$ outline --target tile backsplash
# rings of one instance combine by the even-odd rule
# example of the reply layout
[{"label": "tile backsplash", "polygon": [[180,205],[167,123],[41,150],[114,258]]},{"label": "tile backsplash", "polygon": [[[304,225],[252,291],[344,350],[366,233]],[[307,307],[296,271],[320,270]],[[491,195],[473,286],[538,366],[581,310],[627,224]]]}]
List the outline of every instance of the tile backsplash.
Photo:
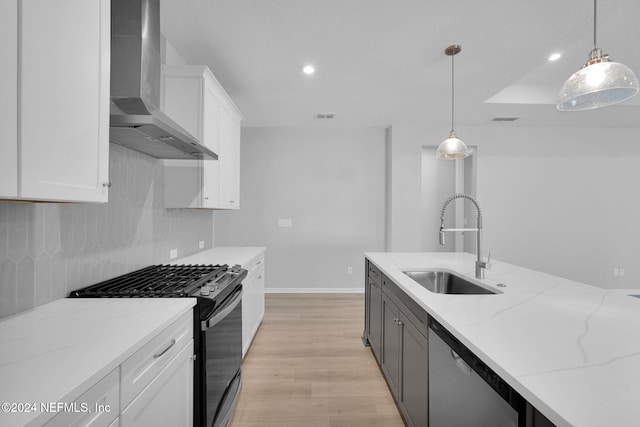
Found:
[{"label": "tile backsplash", "polygon": [[180,257],[199,251],[199,241],[204,240],[206,248],[212,248],[213,226],[212,210],[164,209],[164,178],[162,161],[114,144],[110,144],[110,179],[112,184],[107,204],[0,202],[0,317],[5,317],[67,296],[70,291],[156,263],[169,262],[169,250],[177,248]]}]

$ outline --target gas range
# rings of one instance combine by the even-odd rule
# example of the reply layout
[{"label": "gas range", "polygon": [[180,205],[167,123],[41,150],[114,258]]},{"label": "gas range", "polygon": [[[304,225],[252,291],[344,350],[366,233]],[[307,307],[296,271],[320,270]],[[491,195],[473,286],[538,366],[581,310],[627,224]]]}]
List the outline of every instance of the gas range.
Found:
[{"label": "gas range", "polygon": [[242,359],[242,281],[248,272],[237,265],[230,267],[226,265],[154,265],[71,292],[70,297],[81,298],[180,298],[187,297],[196,298],[196,304],[193,309],[194,323],[194,412],[193,425],[197,427],[224,427],[228,421],[237,400],[242,381],[241,363]]},{"label": "gas range", "polygon": [[247,273],[239,265],[231,266],[225,265],[154,265],[71,292],[69,297],[98,298],[164,298],[194,297],[198,299],[200,316],[206,318],[233,290],[235,285],[240,283]]}]

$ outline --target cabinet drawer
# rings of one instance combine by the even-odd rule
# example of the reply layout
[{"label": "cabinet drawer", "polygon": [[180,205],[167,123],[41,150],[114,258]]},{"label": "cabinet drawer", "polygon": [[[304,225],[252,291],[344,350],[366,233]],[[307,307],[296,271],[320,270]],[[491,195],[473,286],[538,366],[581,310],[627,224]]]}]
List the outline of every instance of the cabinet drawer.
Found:
[{"label": "cabinet drawer", "polygon": [[192,339],[175,357],[171,357],[168,364],[134,399],[130,405],[124,408],[120,416],[120,427],[184,426],[190,426],[193,422],[193,356],[194,348]]},{"label": "cabinet drawer", "polygon": [[381,271],[370,262],[368,262],[368,276],[373,280],[379,285],[381,285]]},{"label": "cabinet drawer", "polygon": [[392,301],[396,304],[417,329],[425,338],[428,337],[428,329],[429,317],[426,311],[414,301],[392,281],[383,275],[382,281],[383,283],[382,288],[385,295],[389,296]]},{"label": "cabinet drawer", "polygon": [[193,337],[193,312],[189,311],[166,329],[160,333],[147,344],[124,362],[121,366],[121,407],[125,408],[169,363],[189,342]]},{"label": "cabinet drawer", "polygon": [[264,275],[264,266],[265,265],[261,264],[260,265],[256,265],[253,270],[249,270],[248,274],[244,280],[243,279],[243,284],[245,284],[263,279]]},{"label": "cabinet drawer", "polygon": [[43,425],[46,427],[78,427],[82,426],[101,427],[110,427],[119,414],[119,367],[112,371],[73,402],[74,405],[71,411],[61,412],[48,422]]},{"label": "cabinet drawer", "polygon": [[261,254],[249,262],[246,266],[243,266],[248,272],[247,278],[257,277],[257,276],[260,271],[264,271],[264,254]]}]

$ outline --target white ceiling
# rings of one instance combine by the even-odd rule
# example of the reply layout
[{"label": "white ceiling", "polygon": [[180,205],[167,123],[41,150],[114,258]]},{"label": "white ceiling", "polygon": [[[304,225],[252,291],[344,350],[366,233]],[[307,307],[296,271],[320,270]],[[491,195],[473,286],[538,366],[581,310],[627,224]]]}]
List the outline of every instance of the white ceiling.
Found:
[{"label": "white ceiling", "polygon": [[[565,79],[587,60],[593,37],[593,3],[588,0],[168,0],[162,0],[162,31],[189,64],[205,64],[209,66],[246,117],[244,126],[293,127],[322,126],[387,126],[398,120],[408,120],[448,131],[450,121],[451,59],[444,54],[444,48],[457,42],[463,50],[455,59],[456,127],[468,125],[640,127],[640,96],[616,106],[585,112],[560,112],[555,109],[555,97]],[[598,45],[612,60],[624,63],[640,75],[640,0],[600,0],[598,4]],[[522,118],[512,123],[491,123],[495,116],[517,116]],[[300,69],[309,62],[318,70],[313,76],[305,76]],[[316,113],[336,113],[336,119],[322,121],[315,118]],[[547,61],[548,55],[557,51],[564,56],[554,64]]]}]

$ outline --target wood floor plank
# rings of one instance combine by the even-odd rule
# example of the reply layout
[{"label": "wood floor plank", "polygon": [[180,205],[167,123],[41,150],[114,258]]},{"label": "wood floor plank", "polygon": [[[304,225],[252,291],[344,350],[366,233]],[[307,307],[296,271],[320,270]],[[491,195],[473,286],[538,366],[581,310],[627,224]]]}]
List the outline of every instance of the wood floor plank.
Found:
[{"label": "wood floor plank", "polygon": [[296,426],[319,427],[361,427],[368,426],[402,427],[404,424],[371,351],[363,346],[361,340],[364,318],[364,294],[267,294],[265,300],[265,318],[243,363],[243,387],[229,427],[269,427]]}]

